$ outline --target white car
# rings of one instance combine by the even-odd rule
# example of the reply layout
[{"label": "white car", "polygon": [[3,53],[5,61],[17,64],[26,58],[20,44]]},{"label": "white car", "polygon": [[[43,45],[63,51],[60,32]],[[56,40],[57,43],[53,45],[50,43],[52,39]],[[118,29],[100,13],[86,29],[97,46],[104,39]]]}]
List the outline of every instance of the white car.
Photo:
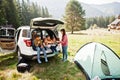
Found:
[{"label": "white car", "polygon": [[[37,57],[37,52],[38,51],[34,50],[34,48],[32,44],[33,40],[32,39],[32,35],[35,31],[41,38],[42,39],[43,39],[47,36],[45,35],[49,35],[52,39],[53,35],[56,39],[57,40],[59,40],[58,33],[57,29],[55,28],[59,27],[56,25],[60,24],[64,24],[62,21],[51,18],[35,18],[31,20],[30,25],[31,26],[22,26],[17,29],[15,38],[16,44],[16,50],[18,54],[18,59],[24,58],[25,59],[36,59]],[[57,55],[51,52],[53,51],[50,49],[46,49],[47,57],[51,57]],[[58,50],[56,51],[60,51],[61,50],[60,45],[61,44],[58,44],[56,49]],[[42,50],[40,53],[41,55],[39,56],[44,57]]]}]

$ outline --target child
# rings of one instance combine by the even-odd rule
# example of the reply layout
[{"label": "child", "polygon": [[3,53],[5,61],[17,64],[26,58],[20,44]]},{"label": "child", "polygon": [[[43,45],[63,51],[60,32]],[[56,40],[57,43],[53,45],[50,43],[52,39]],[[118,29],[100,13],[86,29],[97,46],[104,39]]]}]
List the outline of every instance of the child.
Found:
[{"label": "child", "polygon": [[46,47],[51,49],[52,51],[52,53],[57,52],[56,47],[57,45],[55,43],[56,39],[55,38],[51,39],[49,35],[47,36],[46,37],[46,38],[44,42],[45,42]]},{"label": "child", "polygon": [[40,59],[40,51],[42,50],[45,58],[45,62],[48,62],[47,56],[43,45],[41,40],[39,36],[37,35],[36,34],[34,41],[34,43],[36,47],[37,53],[37,57],[38,63],[42,63]]}]

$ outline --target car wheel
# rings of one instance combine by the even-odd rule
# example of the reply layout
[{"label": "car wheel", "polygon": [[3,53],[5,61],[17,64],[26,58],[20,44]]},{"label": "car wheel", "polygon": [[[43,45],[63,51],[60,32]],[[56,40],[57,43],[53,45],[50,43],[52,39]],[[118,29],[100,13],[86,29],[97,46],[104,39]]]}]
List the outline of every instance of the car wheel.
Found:
[{"label": "car wheel", "polygon": [[22,59],[21,54],[21,52],[19,48],[18,49],[17,51],[18,55],[18,61],[20,61]]}]

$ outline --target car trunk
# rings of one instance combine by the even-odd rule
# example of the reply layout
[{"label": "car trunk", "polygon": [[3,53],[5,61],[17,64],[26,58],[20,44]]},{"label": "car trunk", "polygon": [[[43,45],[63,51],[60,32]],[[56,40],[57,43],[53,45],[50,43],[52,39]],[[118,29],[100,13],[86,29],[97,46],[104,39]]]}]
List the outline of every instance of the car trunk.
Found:
[{"label": "car trunk", "polygon": [[[51,39],[52,39],[54,36],[56,40],[59,40],[58,35],[57,33],[56,35],[57,30],[55,29],[59,26],[58,25],[62,24],[61,25],[65,23],[61,21],[56,19],[50,18],[44,18],[38,17],[40,18],[35,18],[31,20],[30,25],[30,27],[32,32],[31,36],[32,34],[32,46],[35,51],[37,49],[34,48],[33,41],[34,40],[33,33],[36,32],[37,32],[37,35],[39,35],[43,41],[44,41],[44,40],[46,37],[46,35],[49,35]],[[46,32],[48,33],[45,33]]]},{"label": "car trunk", "polygon": [[14,39],[2,38],[0,38],[0,46],[2,49],[13,50],[15,47],[15,43]]},{"label": "car trunk", "polygon": [[15,49],[15,40],[14,39],[15,29],[12,28],[8,28],[4,27],[6,28],[1,28],[0,31],[0,47],[3,49],[11,50]]},{"label": "car trunk", "polygon": [[[36,50],[35,45],[34,46],[33,40],[34,40],[33,36],[34,32],[36,32],[38,36],[39,35],[40,36],[43,42],[44,42],[44,40],[48,34],[52,40],[54,37],[58,42],[59,39],[53,31],[49,29],[42,29],[36,28],[38,29],[33,29],[32,32],[32,40],[31,38],[32,42],[32,46],[33,50],[37,51]],[[50,48],[48,49],[45,48],[47,53],[52,53],[52,50]],[[57,51],[60,51],[59,47],[60,47],[59,43],[57,46]]]},{"label": "car trunk", "polygon": [[53,29],[57,27],[57,25],[62,24],[63,24],[65,23],[61,21],[56,19],[50,18],[35,18],[31,20],[30,27],[32,29],[38,28],[47,29]]}]

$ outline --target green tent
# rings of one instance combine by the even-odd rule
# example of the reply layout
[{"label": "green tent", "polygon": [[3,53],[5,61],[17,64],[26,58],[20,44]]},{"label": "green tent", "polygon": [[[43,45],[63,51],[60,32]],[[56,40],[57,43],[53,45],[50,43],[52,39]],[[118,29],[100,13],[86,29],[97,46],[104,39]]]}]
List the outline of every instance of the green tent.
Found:
[{"label": "green tent", "polygon": [[[101,79],[106,80],[106,79],[115,80],[120,80],[120,59],[111,49],[104,45],[99,43],[93,42],[92,43],[88,43],[86,44],[82,47],[81,47],[75,56],[74,61],[83,72],[85,73],[87,80],[97,80]],[[98,79],[95,79],[96,78]]]}]

